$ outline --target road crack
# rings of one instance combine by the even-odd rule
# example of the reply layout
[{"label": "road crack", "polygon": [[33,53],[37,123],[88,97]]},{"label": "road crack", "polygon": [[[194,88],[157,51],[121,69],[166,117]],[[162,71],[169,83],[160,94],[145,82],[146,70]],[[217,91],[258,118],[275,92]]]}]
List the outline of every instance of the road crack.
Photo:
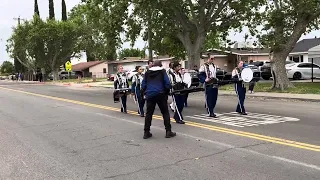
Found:
[{"label": "road crack", "polygon": [[152,168],[144,168],[131,172],[120,174],[112,176],[105,177],[104,179],[108,179],[115,178],[123,176],[125,176],[141,172],[142,171],[148,171],[160,168],[168,167],[172,166],[176,166],[180,163],[189,161],[193,160],[197,160],[201,159],[218,155],[222,154],[231,150],[236,149],[234,148],[228,148],[228,149],[207,155],[198,157],[188,158],[177,161],[176,162],[163,165],[154,167]]}]

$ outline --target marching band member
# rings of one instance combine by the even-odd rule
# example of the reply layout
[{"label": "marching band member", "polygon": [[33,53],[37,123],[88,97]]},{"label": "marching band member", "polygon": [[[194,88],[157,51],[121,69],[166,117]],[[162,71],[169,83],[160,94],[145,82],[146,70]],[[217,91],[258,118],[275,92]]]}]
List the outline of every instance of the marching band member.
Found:
[{"label": "marching band member", "polygon": [[[182,111],[184,106],[185,99],[185,95],[181,94],[175,94],[172,96],[174,107],[174,118],[177,124],[184,124],[186,123],[183,121]],[[174,71],[169,75],[171,83],[173,90],[179,90],[184,89],[185,85],[182,80],[182,77],[179,71],[180,71],[181,66],[178,62],[174,62],[172,66]]]},{"label": "marching band member", "polygon": [[246,89],[241,78],[241,70],[242,72],[244,62],[242,61],[241,60],[238,64],[238,65],[232,72],[232,77],[234,81],[235,79],[235,90],[237,94],[238,98],[238,102],[237,106],[236,111],[237,112],[242,115],[247,115],[246,110],[245,112],[244,102],[246,94]]},{"label": "marching band member", "polygon": [[[185,96],[184,107],[188,107],[188,103],[187,102],[189,93],[186,93]],[[181,73],[182,77],[186,77],[183,75],[186,73],[184,68],[181,68]]]},{"label": "marching band member", "polygon": [[[169,65],[169,67],[166,72],[167,72],[168,77],[170,77],[171,74],[172,76],[174,71],[172,65],[173,67],[173,62],[170,62]],[[174,112],[175,107],[174,106],[174,102],[171,102],[169,106],[170,106],[170,109]]]},{"label": "marching band member", "polygon": [[214,109],[216,105],[218,94],[218,87],[213,84],[213,83],[216,79],[216,67],[213,62],[214,60],[214,55],[209,55],[207,62],[206,62],[200,67],[199,72],[199,76],[200,82],[204,85],[206,102],[206,107],[209,115],[207,116],[216,118],[218,117],[214,114]]},{"label": "marching band member", "polygon": [[136,66],[136,68],[137,74],[134,75],[132,79],[132,92],[137,102],[138,106],[138,112],[142,118],[143,116],[144,118],[144,108],[145,100],[141,93],[141,86],[143,79],[143,73],[142,75],[143,70],[141,66]]},{"label": "marching band member", "polygon": [[[126,73],[123,72],[123,66],[120,65],[118,68],[118,72],[115,76],[114,81],[114,89],[129,88],[128,78],[127,77]],[[120,101],[121,103],[121,112],[126,113],[127,113],[126,103],[127,101],[127,96],[125,95],[123,96],[122,96]]]}]

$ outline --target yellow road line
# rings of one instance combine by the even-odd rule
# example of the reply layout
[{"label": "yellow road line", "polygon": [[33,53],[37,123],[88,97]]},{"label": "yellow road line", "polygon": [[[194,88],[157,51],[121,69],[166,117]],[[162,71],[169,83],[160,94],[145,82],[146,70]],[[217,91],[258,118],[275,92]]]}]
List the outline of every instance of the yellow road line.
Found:
[{"label": "yellow road line", "polygon": [[[186,125],[210,130],[220,132],[231,134],[239,136],[246,137],[250,138],[278,144],[285,145],[298,148],[303,149],[320,152],[320,146],[288,140],[274,137],[257,134],[248,132],[235,130],[216,126],[203,124],[194,122],[186,121]],[[44,95],[25,91],[18,90],[2,87],[0,87],[0,89],[2,89],[17,92],[31,95],[50,99],[67,102],[86,106],[98,108],[113,111],[119,111],[119,108],[110,107],[106,106],[89,103],[73,100],[62,98]],[[153,117],[154,119],[163,120],[162,116],[154,115]],[[128,111],[128,114],[137,115],[138,115],[138,113],[134,111]],[[172,122],[176,122],[172,119],[171,120]]]}]

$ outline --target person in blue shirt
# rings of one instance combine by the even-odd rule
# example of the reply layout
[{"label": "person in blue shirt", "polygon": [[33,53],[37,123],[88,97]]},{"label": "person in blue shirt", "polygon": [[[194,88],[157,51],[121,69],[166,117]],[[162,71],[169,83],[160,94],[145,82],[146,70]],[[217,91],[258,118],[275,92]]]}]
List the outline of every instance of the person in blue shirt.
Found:
[{"label": "person in blue shirt", "polygon": [[[118,72],[115,76],[114,81],[114,89],[116,89],[129,88],[129,84],[127,76],[125,72],[123,72],[123,67],[121,64],[118,68]],[[127,100],[127,96],[125,95],[124,94],[121,98],[120,103],[121,101],[121,112],[126,113],[127,113],[127,104],[126,106]]]},{"label": "person in blue shirt", "polygon": [[132,79],[132,89],[131,91],[134,96],[135,99],[138,105],[138,112],[141,117],[144,117],[144,108],[145,100],[143,96],[141,96],[141,86],[143,79],[143,73],[142,75],[143,70],[141,66],[136,66],[136,68],[137,74],[134,75]]},{"label": "person in blue shirt", "polygon": [[157,60],[153,62],[153,67],[149,68],[149,69],[145,74],[144,78],[142,82],[142,95],[146,97],[147,108],[146,112],[144,130],[144,134],[143,138],[146,139],[152,137],[150,130],[152,119],[156,104],[157,104],[160,110],[164,120],[165,130],[166,128],[166,133],[165,137],[170,138],[176,136],[176,133],[171,131],[170,115],[168,108],[168,97],[171,87],[170,81],[166,72],[162,67],[161,61]]},{"label": "person in blue shirt", "polygon": [[234,87],[235,85],[235,90],[238,97],[238,102],[237,106],[236,111],[237,112],[242,115],[247,115],[244,105],[245,98],[246,94],[246,89],[244,84],[241,78],[241,71],[242,71],[244,67],[244,63],[243,61],[239,61],[238,65],[232,72],[232,78],[235,82]]},{"label": "person in blue shirt", "polygon": [[218,94],[218,88],[216,84],[214,84],[217,80],[216,76],[217,68],[215,64],[213,63],[214,59],[214,55],[210,55],[209,53],[207,62],[206,62],[200,67],[199,72],[199,77],[200,83],[202,83],[204,87],[205,91],[206,109],[207,107],[208,116],[210,117],[217,118],[216,114],[214,114],[214,109],[216,105]]}]

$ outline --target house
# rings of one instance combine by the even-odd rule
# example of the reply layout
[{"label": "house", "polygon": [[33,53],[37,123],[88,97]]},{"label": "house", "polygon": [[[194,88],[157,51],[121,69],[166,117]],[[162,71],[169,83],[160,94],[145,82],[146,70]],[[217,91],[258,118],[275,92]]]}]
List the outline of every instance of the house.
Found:
[{"label": "house", "polygon": [[290,60],[296,62],[309,62],[308,53],[309,55],[308,51],[312,48],[316,47],[316,46],[320,45],[320,38],[312,38],[310,39],[304,39],[296,43],[295,47],[294,48],[291,52],[287,58],[287,60]]},{"label": "house", "polygon": [[[237,65],[237,61],[241,60],[249,62],[250,60],[257,61],[268,61],[269,59],[269,54],[270,50],[267,48],[232,48],[228,50],[224,50],[216,49],[210,50],[202,54],[212,53],[215,57],[215,64],[219,67],[227,71],[232,71],[233,68]],[[199,64],[203,64],[206,60],[206,58],[203,58]]]},{"label": "house", "polygon": [[83,77],[92,77],[92,75],[96,75],[97,78],[103,78],[107,77],[107,73],[108,65],[106,61],[91,61],[87,62],[83,62],[73,65],[72,66],[72,71],[76,72],[77,75],[81,75]]},{"label": "house", "polygon": [[[136,66],[146,66],[148,61],[148,59],[144,59],[137,57],[127,57],[122,60],[110,61],[108,63],[108,72],[111,74],[113,74],[117,72],[118,70],[118,66],[121,65],[122,65],[124,70],[129,71],[135,69]],[[173,57],[165,56],[159,56],[154,58],[153,60],[159,60],[162,62],[162,66],[165,68],[167,68],[169,67],[169,63],[173,60]],[[185,62],[181,61],[182,67],[184,67],[184,63]]]}]

